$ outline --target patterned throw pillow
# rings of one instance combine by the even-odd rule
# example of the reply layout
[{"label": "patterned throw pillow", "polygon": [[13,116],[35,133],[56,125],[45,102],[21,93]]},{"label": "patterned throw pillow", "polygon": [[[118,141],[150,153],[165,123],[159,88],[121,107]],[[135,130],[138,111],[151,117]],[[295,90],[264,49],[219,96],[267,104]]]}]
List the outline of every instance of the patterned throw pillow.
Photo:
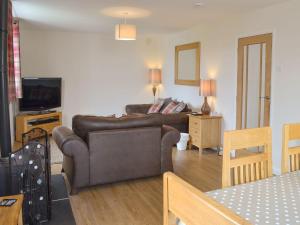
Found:
[{"label": "patterned throw pillow", "polygon": [[171,102],[166,106],[162,112],[162,114],[169,114],[174,113],[174,112],[177,107],[177,103],[176,103],[172,101],[173,102]]},{"label": "patterned throw pillow", "polygon": [[185,108],[186,106],[187,105],[183,102],[179,102],[177,105],[177,106],[174,111],[176,113],[182,112]]},{"label": "patterned throw pillow", "polygon": [[171,102],[172,102],[172,98],[171,97],[169,98],[159,98],[158,101],[163,101],[164,103],[160,110],[161,113],[167,105]]},{"label": "patterned throw pillow", "polygon": [[148,112],[148,114],[154,113],[158,113],[163,105],[164,103],[165,102],[161,101],[157,103],[152,105],[149,109]]}]

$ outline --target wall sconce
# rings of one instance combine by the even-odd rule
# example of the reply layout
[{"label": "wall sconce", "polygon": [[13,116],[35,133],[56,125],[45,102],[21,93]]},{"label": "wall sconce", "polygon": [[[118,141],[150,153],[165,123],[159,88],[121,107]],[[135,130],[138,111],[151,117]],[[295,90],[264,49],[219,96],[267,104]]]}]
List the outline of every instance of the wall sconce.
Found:
[{"label": "wall sconce", "polygon": [[155,97],[158,86],[159,85],[161,84],[161,69],[149,69],[149,82],[152,86],[153,96],[154,94],[154,99],[155,101]]},{"label": "wall sconce", "polygon": [[207,101],[207,97],[211,96],[215,96],[216,88],[216,84],[215,80],[201,80],[200,83],[200,95],[203,96],[204,96],[204,102],[201,108],[201,112],[205,115],[209,115],[211,111],[211,109]]}]

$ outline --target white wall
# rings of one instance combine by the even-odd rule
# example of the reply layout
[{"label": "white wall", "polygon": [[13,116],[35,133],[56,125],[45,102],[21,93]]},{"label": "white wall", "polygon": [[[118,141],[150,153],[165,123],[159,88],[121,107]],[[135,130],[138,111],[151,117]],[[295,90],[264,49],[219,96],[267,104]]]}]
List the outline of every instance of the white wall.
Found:
[{"label": "white wall", "polygon": [[21,28],[21,52],[22,72],[23,76],[42,76],[46,77],[54,76],[63,78],[63,98],[62,103],[63,119],[64,125],[71,126],[71,118],[76,114],[90,114],[101,115],[120,114],[124,112],[124,108],[126,104],[135,103],[148,103],[153,101],[151,88],[148,84],[148,79],[147,72],[149,67],[159,66],[161,61],[159,52],[160,46],[160,40],[154,37],[147,37],[139,38],[138,41],[116,41],[111,37],[104,37],[95,33],[84,33],[26,30]]},{"label": "white wall", "polygon": [[201,56],[201,74],[202,78],[210,77],[217,79],[217,96],[215,100],[215,110],[224,116],[224,130],[235,129],[236,113],[236,87],[237,65],[237,41],[239,37],[243,37],[271,32],[273,33],[273,62],[272,85],[271,116],[271,123],[273,130],[273,151],[274,173],[280,173],[281,153],[282,125],[285,123],[300,122],[300,103],[298,99],[300,95],[300,41],[300,31],[299,27],[300,15],[300,1],[296,0],[292,0],[284,3],[276,5],[249,13],[220,21],[216,23],[204,24],[184,32],[168,36],[165,40],[164,49],[165,54],[163,66],[163,73],[164,77],[163,82],[165,88],[163,94],[165,96],[173,96],[184,100],[188,102],[195,108],[200,108],[203,100],[199,95],[197,87],[180,86],[174,85],[174,46],[196,41],[200,41],[202,45]]},{"label": "white wall", "polygon": [[281,146],[282,124],[290,122],[300,122],[300,104],[297,98],[300,96],[300,68],[300,31],[299,27],[300,15],[300,1],[293,0],[249,13],[208,24],[201,24],[197,27],[180,33],[166,36],[161,40],[155,37],[143,38],[135,42],[117,42],[112,39],[95,34],[73,33],[21,30],[22,74],[28,76],[63,76],[64,84],[63,111],[65,125],[71,126],[71,117],[76,113],[104,115],[123,112],[125,104],[130,103],[152,102],[151,86],[147,85],[147,67],[163,65],[163,87],[161,91],[162,96],[170,96],[187,101],[192,105],[194,109],[199,109],[203,100],[197,87],[181,86],[174,85],[174,46],[196,41],[200,41],[202,45],[201,54],[201,75],[203,79],[209,77],[217,79],[217,97],[212,100],[215,110],[224,116],[224,130],[235,129],[236,115],[236,87],[237,65],[237,39],[241,37],[272,32],[274,36],[271,113],[271,123],[273,130],[273,150],[274,172],[279,173],[281,158]]}]

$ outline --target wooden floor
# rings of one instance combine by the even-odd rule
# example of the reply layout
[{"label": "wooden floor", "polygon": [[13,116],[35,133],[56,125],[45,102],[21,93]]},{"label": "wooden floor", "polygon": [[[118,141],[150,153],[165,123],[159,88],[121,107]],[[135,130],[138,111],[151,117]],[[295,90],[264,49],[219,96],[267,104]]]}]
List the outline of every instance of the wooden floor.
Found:
[{"label": "wooden floor", "polygon": [[[163,188],[162,177],[156,177],[154,178],[143,179],[132,181],[119,183],[111,185],[105,185],[84,189],[77,195],[70,197],[73,211],[77,225],[162,225],[163,217],[162,211],[163,201]],[[222,157],[218,156],[216,152],[211,150],[206,150],[200,153],[196,150],[180,151],[174,150],[173,155],[174,169],[176,174],[198,188],[203,191],[207,191],[221,188],[221,171]],[[60,164],[53,166],[53,172],[60,171]]]}]

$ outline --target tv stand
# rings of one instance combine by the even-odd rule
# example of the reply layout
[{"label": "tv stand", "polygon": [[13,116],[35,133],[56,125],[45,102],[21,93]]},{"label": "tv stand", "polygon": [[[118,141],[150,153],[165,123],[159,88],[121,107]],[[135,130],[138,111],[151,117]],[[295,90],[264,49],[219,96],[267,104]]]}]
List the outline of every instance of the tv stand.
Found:
[{"label": "tv stand", "polygon": [[55,113],[58,111],[54,110],[44,110],[42,111],[32,112],[25,114],[28,115],[42,115],[46,114]]},{"label": "tv stand", "polygon": [[27,132],[34,128],[41,128],[47,131],[49,135],[51,135],[54,128],[62,125],[62,113],[60,112],[50,112],[48,111],[47,113],[37,114],[21,114],[16,116],[16,141],[21,142],[22,140],[22,134]]}]

